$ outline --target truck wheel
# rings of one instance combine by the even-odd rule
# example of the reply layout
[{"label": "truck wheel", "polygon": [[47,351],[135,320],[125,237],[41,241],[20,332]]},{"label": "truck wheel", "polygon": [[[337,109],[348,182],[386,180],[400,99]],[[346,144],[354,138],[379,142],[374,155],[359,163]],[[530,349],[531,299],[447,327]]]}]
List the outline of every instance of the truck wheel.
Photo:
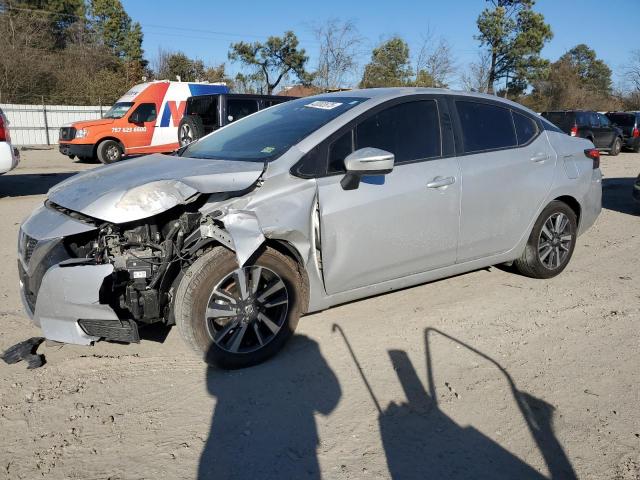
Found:
[{"label": "truck wheel", "polygon": [[204,129],[202,119],[196,115],[187,115],[180,121],[178,131],[178,137],[180,148],[199,139],[204,135]]},{"label": "truck wheel", "polygon": [[175,322],[185,342],[211,365],[227,368],[241,368],[260,363],[277,353],[293,334],[303,309],[303,299],[307,298],[305,285],[294,261],[276,250],[269,248],[264,249],[254,260],[242,267],[238,267],[235,254],[224,247],[216,247],[199,258],[185,273],[175,295]]},{"label": "truck wheel", "polygon": [[117,162],[121,160],[123,155],[123,151],[121,145],[117,142],[113,140],[104,140],[98,145],[97,150],[97,155],[99,160],[104,164],[109,164]]},{"label": "truck wheel", "polygon": [[533,228],[522,256],[514,262],[516,269],[523,275],[534,278],[545,279],[553,277],[562,272],[569,262],[574,250],[577,236],[577,220],[575,212],[564,202],[554,200],[542,211]]}]

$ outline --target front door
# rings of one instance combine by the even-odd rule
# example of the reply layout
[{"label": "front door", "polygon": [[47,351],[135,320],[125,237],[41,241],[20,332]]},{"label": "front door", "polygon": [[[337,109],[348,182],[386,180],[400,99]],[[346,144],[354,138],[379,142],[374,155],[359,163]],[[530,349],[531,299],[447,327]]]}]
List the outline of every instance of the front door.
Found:
[{"label": "front door", "polygon": [[[459,223],[460,184],[458,163],[456,157],[442,158],[440,126],[436,100],[421,100],[399,104],[382,110],[364,119],[333,142],[328,150],[330,176],[318,179],[323,272],[327,293],[332,294],[342,292],[450,265],[455,262]],[[385,176],[364,177],[356,190],[344,190],[339,183],[344,174],[343,159],[350,151],[368,146],[394,152],[396,162],[393,171]]]}]

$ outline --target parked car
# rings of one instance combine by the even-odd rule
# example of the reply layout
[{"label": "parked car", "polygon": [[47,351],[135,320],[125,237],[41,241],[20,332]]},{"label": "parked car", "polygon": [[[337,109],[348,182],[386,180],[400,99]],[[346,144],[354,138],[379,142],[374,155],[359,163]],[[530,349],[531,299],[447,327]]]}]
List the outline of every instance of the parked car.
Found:
[{"label": "parked car", "polygon": [[291,100],[297,97],[284,96],[237,94],[210,94],[190,97],[187,102],[183,117],[180,123],[178,131],[178,140],[181,147],[186,145],[228,124],[265,108]]},{"label": "parked car", "polygon": [[640,152],[640,112],[608,112],[606,115],[612,124],[613,125],[621,129],[623,134],[623,146],[635,152]]},{"label": "parked car", "polygon": [[228,93],[226,85],[218,84],[157,81],[153,81],[134,86],[109,109],[100,119],[75,122],[61,128],[59,134],[59,150],[64,155],[86,161],[97,159],[106,164],[118,162],[125,156],[161,152],[166,153],[174,151],[179,145],[176,139],[179,124],[185,108],[187,99],[193,95],[209,93]]},{"label": "parked car", "polygon": [[579,137],[587,139],[593,143],[600,150],[606,151],[613,156],[617,156],[621,151],[623,144],[623,134],[622,130],[612,124],[606,115],[597,112],[589,111],[552,111],[550,112],[542,112],[542,116],[557,126],[566,133],[574,137]]},{"label": "parked car", "polygon": [[175,156],[152,155],[78,174],[52,188],[46,201],[20,226],[19,269],[25,308],[48,339],[86,345],[100,339],[137,342],[138,326],[153,323],[176,324],[187,344],[209,361],[224,367],[240,367],[258,363],[276,353],[291,336],[301,315],[358,299],[509,261],[523,274],[535,278],[553,278],[567,266],[579,236],[593,224],[601,210],[601,176],[598,151],[588,140],[570,137],[533,112],[513,102],[486,95],[417,88],[348,91],[293,100],[250,115],[182,148]]},{"label": "parked car", "polygon": [[17,148],[13,147],[11,143],[11,139],[9,131],[9,123],[7,118],[0,108],[0,174],[6,173],[14,168],[18,165],[20,157]]}]

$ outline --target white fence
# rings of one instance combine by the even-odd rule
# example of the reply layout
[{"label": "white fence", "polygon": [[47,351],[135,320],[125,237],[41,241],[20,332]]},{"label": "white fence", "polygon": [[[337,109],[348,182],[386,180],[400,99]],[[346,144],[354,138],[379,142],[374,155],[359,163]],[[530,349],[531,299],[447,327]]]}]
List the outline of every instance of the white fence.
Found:
[{"label": "white fence", "polygon": [[57,143],[59,134],[59,128],[71,122],[101,118],[102,114],[109,107],[94,106],[33,105],[7,104],[0,104],[0,108],[8,118],[11,138],[14,145],[53,145]]}]

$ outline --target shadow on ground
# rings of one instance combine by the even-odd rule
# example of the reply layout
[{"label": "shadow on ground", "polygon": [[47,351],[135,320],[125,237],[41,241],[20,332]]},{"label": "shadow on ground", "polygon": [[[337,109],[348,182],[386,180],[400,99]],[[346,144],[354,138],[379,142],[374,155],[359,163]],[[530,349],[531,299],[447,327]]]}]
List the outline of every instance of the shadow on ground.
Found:
[{"label": "shadow on ground", "polygon": [[635,181],[634,177],[626,178],[604,178],[602,181],[603,196],[602,197],[602,206],[607,209],[631,215],[640,215],[640,208],[637,203],[633,200],[632,195],[633,185]]},{"label": "shadow on ground", "polygon": [[63,173],[23,174],[13,174],[0,176],[0,198],[7,197],[20,197],[25,196],[46,194],[51,187],[74,175],[79,172],[61,172]]},{"label": "shadow on ground", "polygon": [[[333,411],[341,396],[341,388],[336,377],[320,353],[317,343],[305,336],[296,335],[289,347],[271,361],[249,369],[227,372],[209,368],[207,374],[208,392],[217,399],[210,434],[200,459],[198,479],[320,479],[321,475],[317,457],[319,439],[314,417],[316,412],[327,415]],[[397,350],[389,351],[390,359],[406,397],[406,402],[381,407],[346,337],[338,325],[333,329],[341,334],[354,361],[356,367],[378,411],[377,419],[390,475],[393,480],[416,479],[542,479],[546,477],[474,427],[459,425],[438,408],[429,347],[429,336],[440,335],[475,354],[483,361],[492,364],[504,377],[533,439],[546,463],[552,479],[576,479],[570,462],[553,431],[553,407],[542,400],[518,390],[509,374],[493,359],[445,333],[432,329],[425,330],[428,376],[425,387],[405,352]]]}]

